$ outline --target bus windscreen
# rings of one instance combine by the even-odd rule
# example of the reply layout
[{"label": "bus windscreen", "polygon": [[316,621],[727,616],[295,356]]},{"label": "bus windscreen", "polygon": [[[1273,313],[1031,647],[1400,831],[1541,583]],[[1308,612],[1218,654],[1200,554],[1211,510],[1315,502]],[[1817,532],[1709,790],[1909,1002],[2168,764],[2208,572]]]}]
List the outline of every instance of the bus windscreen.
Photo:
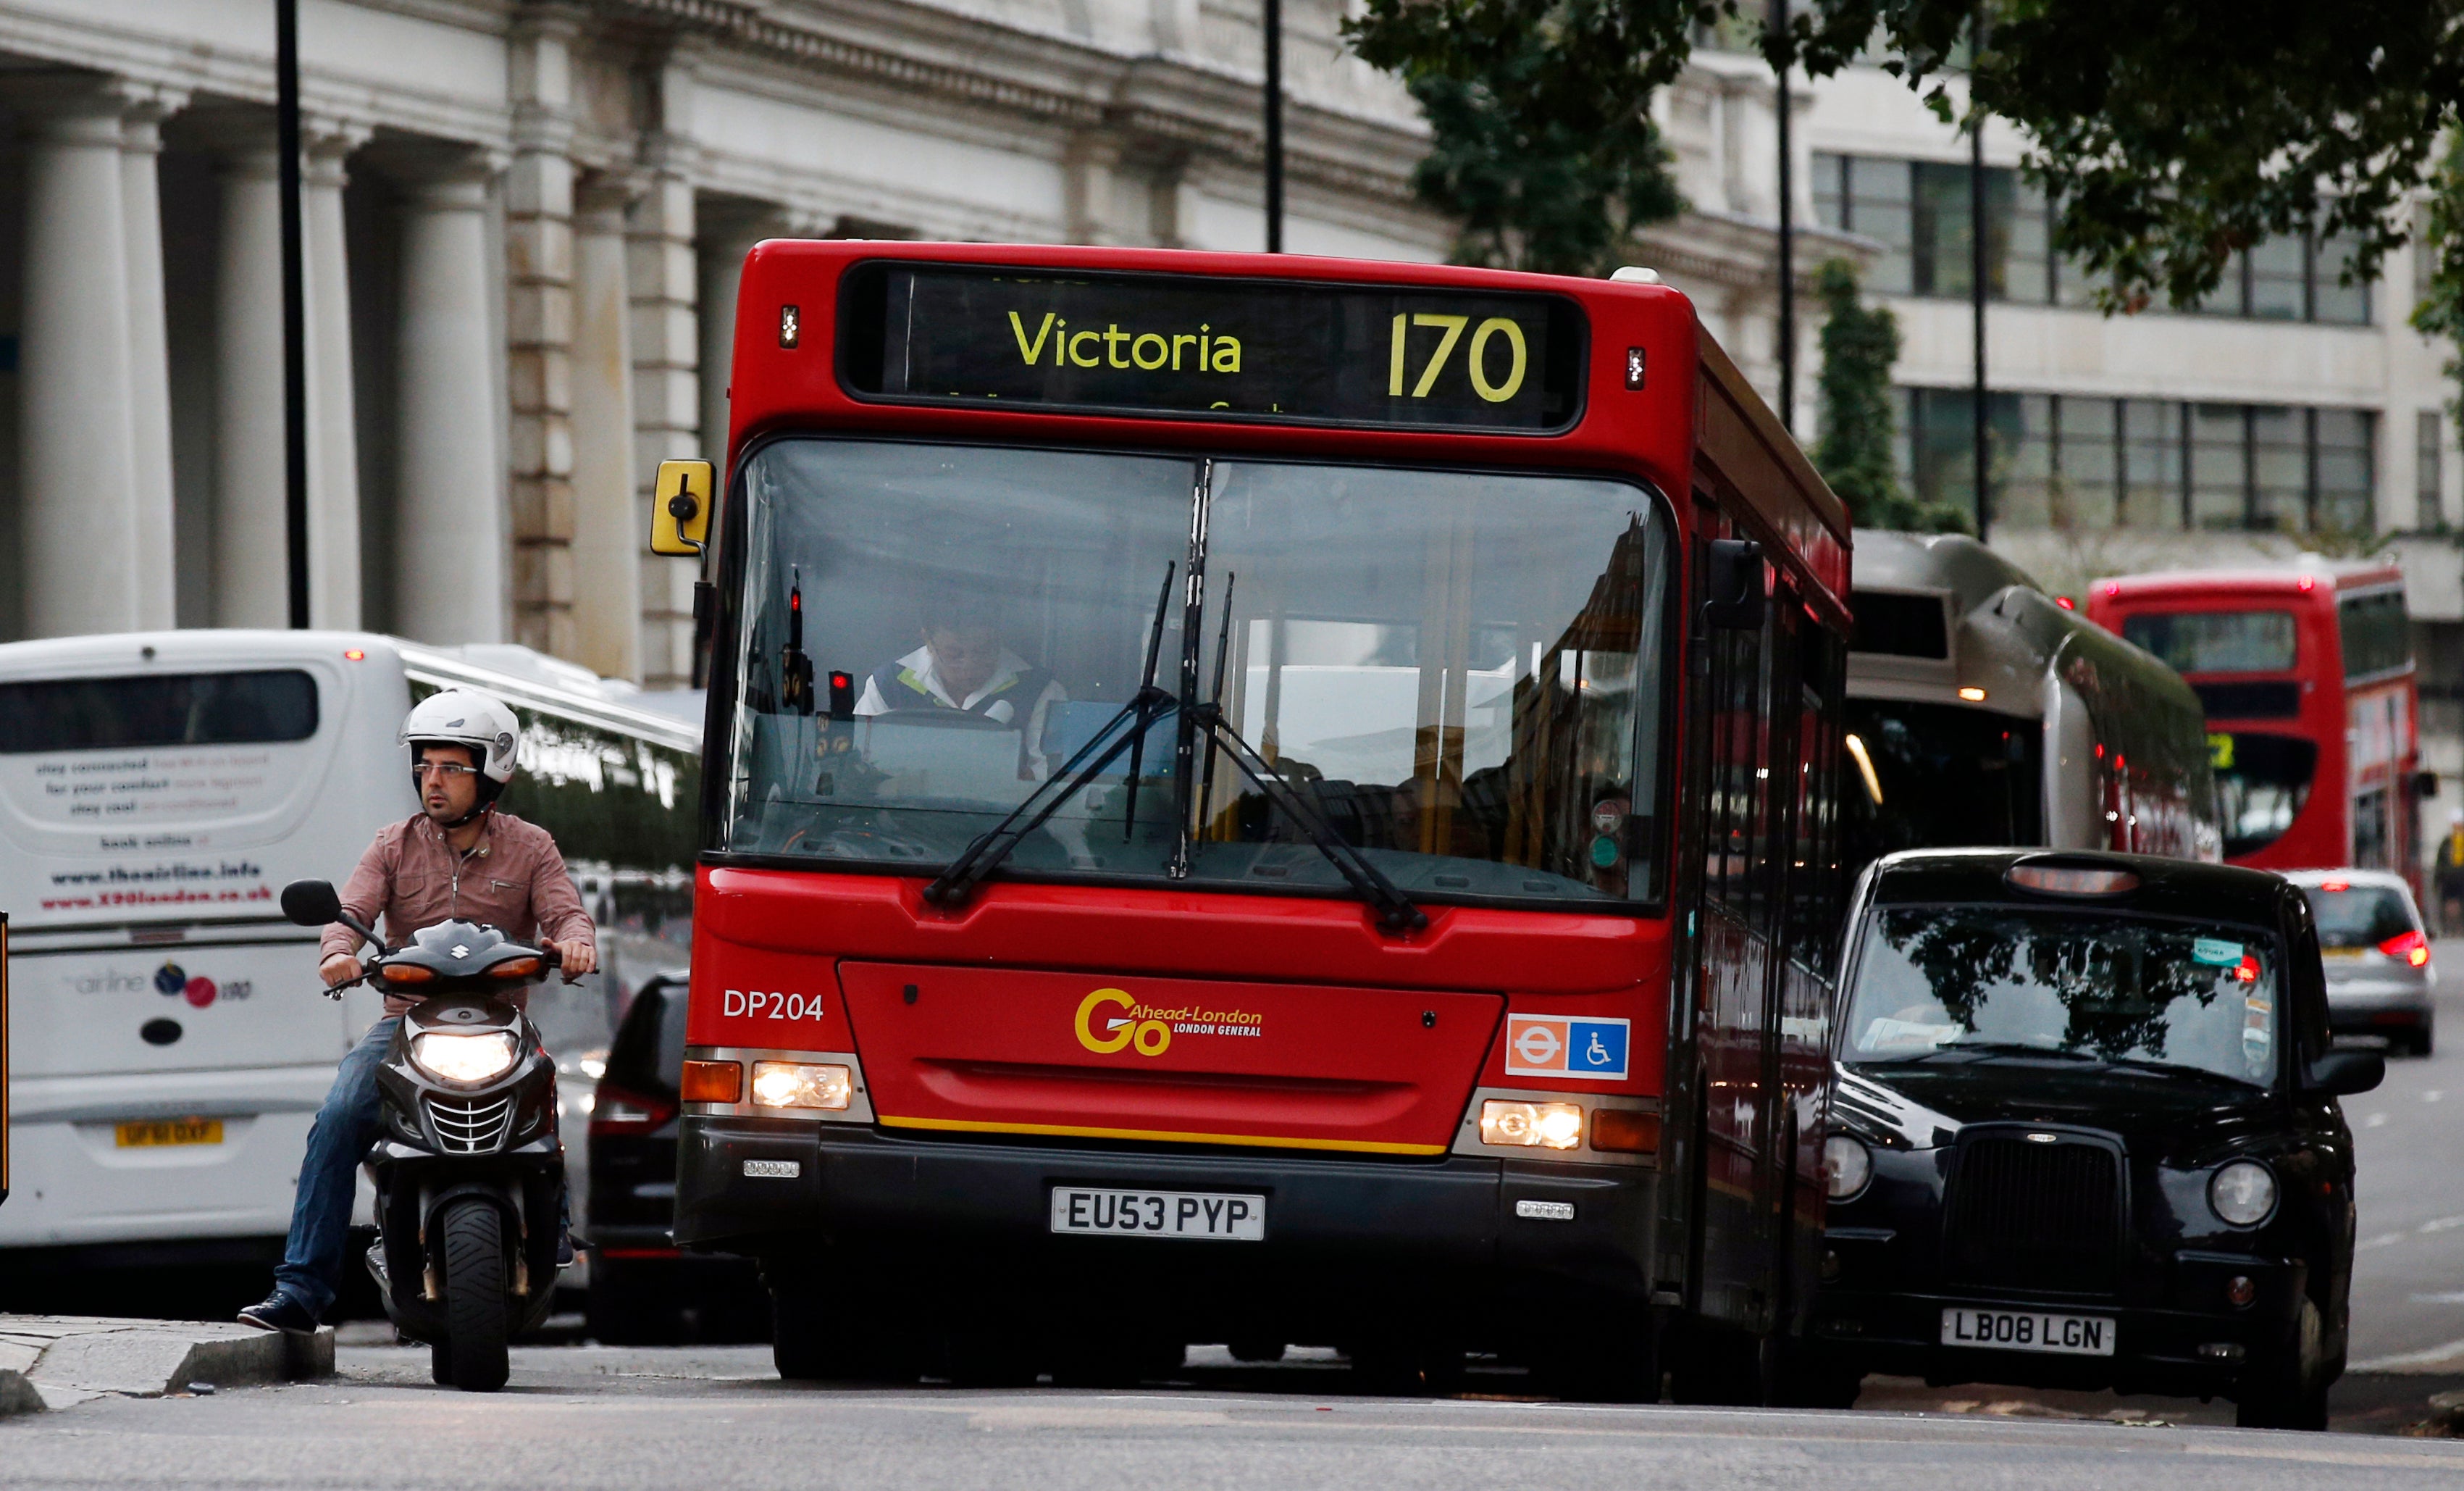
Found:
[{"label": "bus windscreen", "polygon": [[1573,302],[1553,296],[906,263],[870,263],[848,272],[839,312],[841,377],[858,397],[1037,410],[1548,434],[1573,427],[1582,411],[1583,316]]}]

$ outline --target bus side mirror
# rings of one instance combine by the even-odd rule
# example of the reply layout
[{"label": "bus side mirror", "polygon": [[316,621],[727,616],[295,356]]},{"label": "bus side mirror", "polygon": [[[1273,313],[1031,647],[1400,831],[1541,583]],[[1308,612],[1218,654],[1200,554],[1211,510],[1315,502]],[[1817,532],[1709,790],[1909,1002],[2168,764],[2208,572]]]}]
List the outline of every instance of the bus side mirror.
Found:
[{"label": "bus side mirror", "polygon": [[660,462],[654,487],[655,496],[650,547],[655,554],[696,558],[705,551],[714,501],[715,469],[711,461],[695,459],[672,459]]},{"label": "bus side mirror", "polygon": [[1716,539],[1709,542],[1706,589],[1703,609],[1704,621],[1708,627],[1740,630],[1758,630],[1763,624],[1766,602],[1761,546],[1754,540]]}]

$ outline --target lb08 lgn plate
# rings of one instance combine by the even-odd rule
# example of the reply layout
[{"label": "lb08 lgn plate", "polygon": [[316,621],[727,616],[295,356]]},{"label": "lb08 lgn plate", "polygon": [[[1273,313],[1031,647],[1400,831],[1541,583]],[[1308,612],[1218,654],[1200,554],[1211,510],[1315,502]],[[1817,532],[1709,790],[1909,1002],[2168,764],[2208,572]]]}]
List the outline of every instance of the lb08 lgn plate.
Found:
[{"label": "lb08 lgn plate", "polygon": [[2112,1318],[2066,1315],[2026,1311],[1949,1307],[1943,1311],[1940,1340],[1942,1345],[2002,1350],[2110,1357],[2115,1351],[2116,1322]]},{"label": "lb08 lgn plate", "polygon": [[1265,1204],[1264,1195],[1137,1191],[1056,1187],[1051,1191],[1050,1231],[1057,1234],[1208,1240],[1263,1240]]}]

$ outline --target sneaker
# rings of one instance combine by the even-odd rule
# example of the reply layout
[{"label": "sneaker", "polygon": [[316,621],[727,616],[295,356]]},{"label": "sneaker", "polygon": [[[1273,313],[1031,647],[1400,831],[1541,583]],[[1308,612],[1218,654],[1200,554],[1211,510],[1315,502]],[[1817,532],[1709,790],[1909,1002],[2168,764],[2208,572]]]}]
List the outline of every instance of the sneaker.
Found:
[{"label": "sneaker", "polygon": [[313,1334],[318,1328],[317,1314],[277,1288],[264,1302],[244,1309],[238,1316],[239,1322],[259,1329],[293,1334]]},{"label": "sneaker", "polygon": [[576,1257],[575,1242],[569,1232],[561,1232],[556,1256],[556,1266],[561,1270],[572,1265]]}]

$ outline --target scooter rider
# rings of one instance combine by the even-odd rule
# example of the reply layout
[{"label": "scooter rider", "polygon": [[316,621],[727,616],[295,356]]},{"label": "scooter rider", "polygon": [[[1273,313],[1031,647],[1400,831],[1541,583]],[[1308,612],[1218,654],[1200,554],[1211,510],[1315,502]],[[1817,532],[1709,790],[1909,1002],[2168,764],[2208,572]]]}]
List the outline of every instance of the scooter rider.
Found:
[{"label": "scooter rider", "polygon": [[[341,906],[370,927],[382,912],[388,946],[399,946],[419,930],[454,918],[493,925],[522,942],[542,934],[570,978],[596,968],[594,929],[552,837],[545,830],[496,810],[495,801],[513,775],[519,722],[503,702],[476,691],[454,689],[436,694],[412,708],[401,732],[422,805],[419,814],[382,829],[341,892]],[[384,1015],[343,1060],[310,1132],[296,1192],[293,1220],[273,1294],[238,1316],[243,1323],[266,1329],[311,1332],[339,1289],[358,1168],[377,1138],[381,1118],[376,1075],[401,1016],[414,1001],[387,991]],[[323,934],[319,972],[332,997],[363,973],[356,934],[337,923]]]}]

